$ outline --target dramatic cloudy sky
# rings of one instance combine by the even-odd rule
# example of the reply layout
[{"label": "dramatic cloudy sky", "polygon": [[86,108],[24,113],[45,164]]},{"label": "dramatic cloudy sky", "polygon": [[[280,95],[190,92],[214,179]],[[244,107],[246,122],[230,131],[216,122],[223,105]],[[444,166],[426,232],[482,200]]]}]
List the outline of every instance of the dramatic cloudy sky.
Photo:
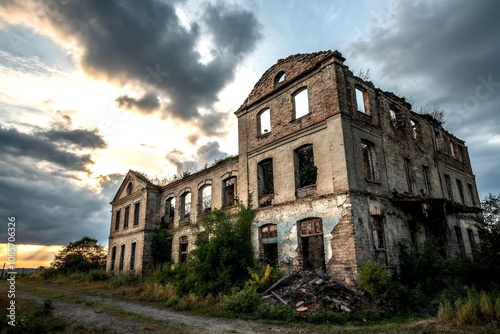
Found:
[{"label": "dramatic cloudy sky", "polygon": [[[50,253],[57,249],[42,246],[63,245],[89,234],[106,246],[110,219],[110,201],[128,168],[143,171],[150,175],[167,176],[186,169],[198,168],[226,155],[237,153],[236,119],[233,114],[262,74],[279,59],[293,54],[338,49],[347,59],[346,64],[356,73],[369,68],[374,85],[414,99],[416,105],[439,105],[447,111],[446,128],[467,142],[481,197],[500,191],[500,41],[499,2],[494,0],[393,1],[269,0],[200,1],[144,0],[51,0],[44,1],[0,0],[0,219],[16,216],[18,244],[40,245],[20,247],[18,255],[29,266],[52,259]],[[6,228],[0,232],[0,243],[6,240]]]}]

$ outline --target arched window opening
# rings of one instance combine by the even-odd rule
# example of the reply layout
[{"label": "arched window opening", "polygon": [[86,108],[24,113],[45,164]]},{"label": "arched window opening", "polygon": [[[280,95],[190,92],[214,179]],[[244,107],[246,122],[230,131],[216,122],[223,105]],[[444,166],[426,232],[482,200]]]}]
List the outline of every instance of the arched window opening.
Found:
[{"label": "arched window opening", "polygon": [[176,205],[175,201],[175,197],[171,197],[167,199],[165,203],[165,211],[164,222],[167,223],[171,223],[174,221],[175,205]]},{"label": "arched window opening", "polygon": [[199,213],[201,214],[210,212],[211,211],[212,203],[212,187],[211,185],[207,185],[200,189],[199,194],[199,205],[200,209]]},{"label": "arched window opening", "polygon": [[131,194],[132,190],[132,182],[129,182],[127,186],[126,194],[129,195]]},{"label": "arched window opening", "polygon": [[191,193],[189,192],[185,192],[181,197],[181,219],[188,219],[190,218],[191,210]]},{"label": "arched window opening", "polygon": [[280,71],[280,73],[279,71],[275,77],[275,79],[274,81],[275,85],[280,84],[285,81],[286,73],[284,71]]},{"label": "arched window opening", "polygon": [[321,218],[309,218],[300,222],[299,223],[300,242],[302,250],[302,254],[303,270],[310,270],[325,269],[325,261],[324,246],[322,222]]},{"label": "arched window opening", "polygon": [[236,177],[231,177],[223,181],[223,207],[228,207],[232,206],[236,204]]},{"label": "arched window opening", "polygon": [[186,262],[187,261],[188,251],[188,240],[187,236],[183,236],[179,238],[179,262],[182,263]]}]

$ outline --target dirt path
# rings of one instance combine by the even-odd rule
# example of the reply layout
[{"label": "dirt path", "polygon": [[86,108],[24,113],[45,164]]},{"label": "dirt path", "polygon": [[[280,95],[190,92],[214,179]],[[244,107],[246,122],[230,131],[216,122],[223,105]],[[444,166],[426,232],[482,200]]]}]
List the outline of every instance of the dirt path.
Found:
[{"label": "dirt path", "polygon": [[[302,329],[273,325],[269,325],[256,322],[237,319],[211,318],[175,312],[133,302],[121,301],[95,296],[78,296],[80,300],[87,301],[89,305],[79,305],[58,301],[53,301],[53,315],[73,325],[78,325],[88,328],[94,328],[103,330],[107,333],[193,333],[240,333],[244,334],[259,333],[289,333],[298,334],[313,333],[313,330],[301,328]],[[177,327],[178,331],[172,332],[173,328],[167,331],[153,324],[149,325],[139,322],[129,320],[121,316],[111,315],[102,310],[98,305],[105,305],[127,313],[139,315],[148,319],[157,320]],[[17,295],[21,298],[42,303],[46,298],[33,295],[24,292]]]}]

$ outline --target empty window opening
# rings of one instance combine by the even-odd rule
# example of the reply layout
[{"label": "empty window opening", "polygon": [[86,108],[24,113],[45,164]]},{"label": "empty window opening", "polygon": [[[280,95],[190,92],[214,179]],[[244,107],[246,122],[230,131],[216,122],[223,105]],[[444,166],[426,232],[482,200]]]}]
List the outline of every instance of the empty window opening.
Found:
[{"label": "empty window opening", "polygon": [[126,245],[122,245],[121,248],[120,252],[119,267],[119,271],[123,271],[124,263],[125,246]]},{"label": "empty window opening", "polygon": [[459,199],[461,204],[465,204],[465,201],[463,188],[461,180],[457,179],[456,178],[456,183],[459,195]]},{"label": "empty window opening", "polygon": [[140,202],[136,203],[135,202],[134,209],[134,217],[133,226],[138,226],[139,222],[140,206]]},{"label": "empty window opening", "polygon": [[300,222],[300,239],[302,247],[302,253],[303,269],[306,270],[325,270],[325,262],[324,247],[322,223],[321,219],[311,219]]},{"label": "empty window opening", "polygon": [[231,177],[223,181],[223,206],[226,207],[232,206],[236,204],[236,177]]},{"label": "empty window opening", "polygon": [[181,196],[181,205],[180,203],[181,211],[181,219],[188,219],[190,218],[191,208],[191,193],[189,192],[185,193]]},{"label": "empty window opening", "polygon": [[271,119],[270,110],[271,109],[267,108],[260,112],[258,116],[259,122],[259,134],[265,134],[270,132],[271,130]]},{"label": "empty window opening", "polygon": [[168,198],[165,203],[165,217],[164,221],[167,223],[171,223],[174,221],[175,207],[175,198],[173,197],[169,198]]},{"label": "empty window opening", "polygon": [[472,230],[473,229],[468,228],[467,230],[469,242],[472,251],[473,249],[473,252],[476,248],[476,244],[474,234]]},{"label": "empty window opening", "polygon": [[458,245],[458,248],[461,253],[463,253],[465,252],[465,248],[462,233],[461,228],[458,226],[454,226],[454,229]]},{"label": "empty window opening", "polygon": [[376,249],[385,249],[385,240],[383,224],[383,217],[379,216],[372,215],[371,218],[372,227],[373,231],[374,243]]},{"label": "empty window opening", "polygon": [[378,215],[371,215],[371,223],[372,227],[374,244],[375,252],[375,258],[376,262],[382,265],[387,265],[386,254],[385,234],[384,230],[383,221],[383,217]]},{"label": "empty window opening", "polygon": [[133,271],[135,270],[135,266],[136,248],[136,242],[133,242],[131,245],[130,265],[130,270]]},{"label": "empty window opening", "polygon": [[179,262],[183,263],[187,261],[188,249],[188,240],[187,236],[183,236],[179,238]]},{"label": "empty window opening", "polygon": [[207,185],[200,189],[199,195],[200,211],[201,214],[210,212],[211,211],[212,201],[212,187],[211,185]]},{"label": "empty window opening", "polygon": [[454,144],[451,140],[449,144],[450,149],[450,153],[455,159],[455,153]]},{"label": "empty window opening", "polygon": [[443,152],[445,151],[444,146],[444,139],[440,132],[437,132],[436,130],[435,134],[437,145],[437,147],[438,151]]},{"label": "empty window opening", "polygon": [[260,162],[257,167],[258,179],[258,187],[259,197],[275,193],[274,192],[273,169],[273,159],[267,159]]},{"label": "empty window opening", "polygon": [[299,188],[307,186],[316,184],[317,172],[317,168],[314,164],[313,145],[307,145],[299,148],[294,151],[295,178],[296,184],[296,188]]},{"label": "empty window opening", "polygon": [[456,149],[457,147],[457,154],[458,158],[460,161],[464,161],[464,150],[462,145],[458,144],[457,143]]},{"label": "empty window opening", "polygon": [[396,111],[391,108],[389,111],[390,113],[390,118],[391,126],[396,127],[397,127],[398,118],[397,115]]},{"label": "empty window opening", "polygon": [[115,267],[116,253],[116,246],[114,246],[112,247],[111,256],[110,271],[114,271]]},{"label": "empty window opening", "polygon": [[129,182],[127,186],[126,194],[129,195],[131,194],[132,188],[132,182]]},{"label": "empty window opening", "polygon": [[125,208],[124,217],[124,229],[128,228],[129,222],[129,216],[130,210],[130,206],[128,206]]},{"label": "empty window opening", "polygon": [[446,174],[444,174],[446,190],[446,194],[448,199],[453,201],[454,200],[453,195],[451,180],[450,176]]},{"label": "empty window opening", "polygon": [[419,130],[418,123],[416,121],[412,120],[409,122],[411,123],[412,135],[414,139],[418,139],[419,137]]},{"label": "empty window opening", "polygon": [[285,78],[285,72],[283,71],[279,71],[281,72],[278,72],[275,78],[275,84],[279,84],[283,82],[284,82]]},{"label": "empty window opening", "polygon": [[310,113],[309,112],[308,91],[306,87],[295,94],[294,97],[295,119],[297,119],[306,115]]},{"label": "empty window opening", "polygon": [[278,254],[277,231],[277,226],[278,225],[274,224],[263,225],[260,229],[261,245],[261,259],[266,263],[273,265],[277,265],[278,261]]},{"label": "empty window opening", "polygon": [[366,113],[366,111],[364,99],[364,91],[358,88],[355,88],[356,96],[356,100],[357,110],[362,113]]},{"label": "empty window opening", "polygon": [[364,175],[366,180],[376,181],[376,167],[374,157],[373,146],[370,142],[362,141],[361,144],[363,159]]},{"label": "empty window opening", "polygon": [[404,158],[404,164],[406,177],[407,181],[408,191],[410,193],[414,193],[415,183],[415,178],[413,169],[413,165],[410,159]]},{"label": "empty window opening", "polygon": [[472,206],[476,206],[477,205],[476,198],[474,192],[474,190],[472,184],[467,184],[468,188],[469,195]]},{"label": "empty window opening", "polygon": [[417,234],[418,232],[417,225],[415,221],[408,221],[408,224],[410,236],[410,240],[412,244],[416,247],[418,242]]},{"label": "empty window opening", "polygon": [[121,211],[122,210],[118,210],[116,211],[115,224],[115,230],[118,230],[120,225]]},{"label": "empty window opening", "polygon": [[422,166],[424,182],[426,189],[427,196],[428,195],[432,195],[432,185],[430,180],[429,167],[424,165]]}]

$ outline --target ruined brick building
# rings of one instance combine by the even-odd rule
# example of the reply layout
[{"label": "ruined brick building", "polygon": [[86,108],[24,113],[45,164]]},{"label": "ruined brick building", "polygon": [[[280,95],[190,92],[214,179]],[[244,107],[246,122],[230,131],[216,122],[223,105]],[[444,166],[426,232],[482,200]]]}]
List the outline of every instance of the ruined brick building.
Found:
[{"label": "ruined brick building", "polygon": [[360,261],[369,259],[390,267],[398,266],[398,242],[405,240],[416,245],[431,237],[438,241],[445,255],[450,256],[463,252],[469,255],[478,239],[475,221],[480,210],[475,180],[464,142],[443,129],[439,123],[431,117],[413,112],[409,103],[393,94],[382,90],[354,75],[344,63],[344,58],[337,50],[309,54],[299,54],[280,60],[265,72],[242,105],[235,113],[238,119],[239,156],[160,187],[132,171],[127,174],[113,201],[107,270],[117,272],[140,271],[151,264],[150,243],[152,233],[161,226],[173,230],[172,256],[173,262],[184,261],[193,247],[200,215],[213,208],[233,208],[238,200],[245,203],[252,193],[256,215],[251,229],[255,257],[278,265],[283,269],[325,269],[336,278],[348,281],[355,279]]}]

